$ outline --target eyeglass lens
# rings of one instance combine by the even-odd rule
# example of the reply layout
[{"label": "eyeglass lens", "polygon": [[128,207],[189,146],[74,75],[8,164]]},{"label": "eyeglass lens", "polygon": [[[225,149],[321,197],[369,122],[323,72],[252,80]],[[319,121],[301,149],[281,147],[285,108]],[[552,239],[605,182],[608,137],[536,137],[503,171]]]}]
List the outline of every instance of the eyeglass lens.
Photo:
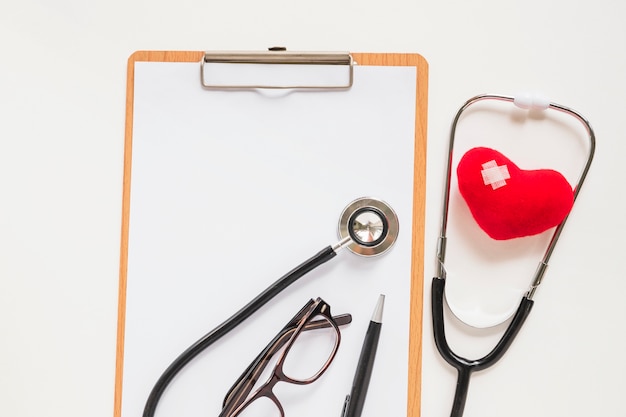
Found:
[{"label": "eyeglass lens", "polygon": [[[319,321],[328,323],[328,325],[318,327],[314,329],[298,333],[292,343],[281,354],[275,355],[279,358],[283,357],[282,366],[275,370],[275,376],[270,375],[267,371],[259,379],[261,391],[254,395],[239,413],[235,413],[230,417],[284,417],[284,411],[282,406],[272,390],[275,383],[282,381],[294,384],[308,384],[313,382],[322,375],[329,365],[333,358],[339,343],[339,335],[326,316],[319,315],[311,317],[309,321]],[[261,386],[269,382],[267,378],[274,378],[269,386]],[[257,390],[256,386],[253,391]]]},{"label": "eyeglass lens", "polygon": [[[331,359],[338,341],[338,335],[335,329],[330,325],[313,330],[299,333],[294,341],[285,357],[282,370],[289,379],[306,383],[313,379],[317,378],[323,371]],[[320,315],[312,318],[315,321],[319,320],[328,322],[328,318]]]}]

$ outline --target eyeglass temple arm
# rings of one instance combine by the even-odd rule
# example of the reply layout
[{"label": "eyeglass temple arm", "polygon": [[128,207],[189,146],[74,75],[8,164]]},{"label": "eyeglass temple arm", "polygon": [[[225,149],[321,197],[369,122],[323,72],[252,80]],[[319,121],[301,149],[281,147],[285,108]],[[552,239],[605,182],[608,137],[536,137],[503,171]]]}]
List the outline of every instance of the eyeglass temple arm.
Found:
[{"label": "eyeglass temple arm", "polygon": [[[232,386],[224,397],[223,404],[223,409],[220,416],[227,416],[229,412],[242,403],[251,391],[257,380],[275,353],[281,349],[291,336],[291,334],[296,330],[297,314],[279,333],[251,363]],[[326,320],[314,320],[304,325],[303,331],[313,330],[323,328],[330,327],[330,323]],[[343,314],[332,317],[338,326],[342,326],[351,323],[353,317],[349,314]],[[228,412],[224,415],[224,411],[228,408]],[[236,396],[237,400],[231,401]]]}]

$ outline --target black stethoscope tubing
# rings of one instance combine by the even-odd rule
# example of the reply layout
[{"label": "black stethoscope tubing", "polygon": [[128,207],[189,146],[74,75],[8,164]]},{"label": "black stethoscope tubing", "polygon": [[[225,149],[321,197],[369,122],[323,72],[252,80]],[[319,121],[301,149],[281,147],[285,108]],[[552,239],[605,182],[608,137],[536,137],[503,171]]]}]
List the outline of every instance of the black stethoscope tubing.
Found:
[{"label": "black stethoscope tubing", "polygon": [[460,417],[463,413],[468,392],[471,373],[485,369],[496,363],[506,352],[521,329],[533,306],[534,301],[526,296],[523,297],[510,324],[494,348],[486,355],[479,359],[468,359],[458,355],[452,351],[446,339],[444,317],[444,301],[445,279],[434,278],[432,282],[431,295],[434,336],[435,343],[440,354],[446,362],[455,368],[458,373],[455,394],[451,413],[451,417]]},{"label": "black stethoscope tubing", "polygon": [[[444,192],[444,197],[437,251],[437,276],[433,278],[431,290],[431,302],[434,338],[437,349],[444,360],[456,369],[458,374],[452,410],[450,417],[462,417],[467,397],[471,374],[476,371],[484,370],[497,362],[506,352],[521,329],[529,314],[534,304],[533,297],[545,274],[549,261],[568,216],[556,227],[541,261],[538,266],[529,289],[522,298],[514,316],[498,342],[488,354],[478,359],[468,359],[458,355],[452,351],[446,339],[444,317],[444,297],[446,276],[445,265],[445,257],[447,237],[447,227],[452,169],[452,159],[456,130],[460,117],[467,108],[480,101],[487,100],[507,101],[516,104],[515,97],[499,95],[486,94],[472,97],[458,110],[453,120],[448,149],[447,163]],[[589,122],[577,111],[555,103],[547,103],[540,107],[524,107],[524,108],[544,110],[548,108],[571,115],[583,124],[588,134],[589,140],[589,149],[587,159],[574,190],[574,201],[575,201],[585,180],[594,156],[596,143],[595,134]]]}]

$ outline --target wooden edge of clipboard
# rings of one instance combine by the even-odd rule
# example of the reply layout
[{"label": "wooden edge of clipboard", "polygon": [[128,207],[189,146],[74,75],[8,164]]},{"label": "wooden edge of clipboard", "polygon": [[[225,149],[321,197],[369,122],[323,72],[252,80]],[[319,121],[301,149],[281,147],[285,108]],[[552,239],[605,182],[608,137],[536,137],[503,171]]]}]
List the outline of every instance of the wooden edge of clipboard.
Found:
[{"label": "wooden edge of clipboard", "polygon": [[[414,169],[413,228],[412,249],[410,323],[408,394],[407,417],[420,417],[421,391],[421,380],[423,300],[423,276],[425,212],[427,112],[428,84],[428,63],[421,55],[412,53],[352,53],[353,60],[359,65],[386,66],[413,66],[417,68]],[[129,223],[134,97],[134,71],[136,62],[201,62],[204,52],[199,51],[137,51],[129,57],[127,67],[127,79],[123,186],[122,219],[118,302],[118,318],[114,402],[114,417],[121,417],[124,350]]]}]

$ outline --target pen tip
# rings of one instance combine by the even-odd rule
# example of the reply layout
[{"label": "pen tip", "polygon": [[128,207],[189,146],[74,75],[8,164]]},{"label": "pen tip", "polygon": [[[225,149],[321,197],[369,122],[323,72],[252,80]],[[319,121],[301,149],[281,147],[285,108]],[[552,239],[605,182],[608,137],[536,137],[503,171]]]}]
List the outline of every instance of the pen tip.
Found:
[{"label": "pen tip", "polygon": [[385,295],[381,294],[378,299],[378,301],[371,319],[371,321],[378,323],[382,323],[383,308],[384,308]]}]

